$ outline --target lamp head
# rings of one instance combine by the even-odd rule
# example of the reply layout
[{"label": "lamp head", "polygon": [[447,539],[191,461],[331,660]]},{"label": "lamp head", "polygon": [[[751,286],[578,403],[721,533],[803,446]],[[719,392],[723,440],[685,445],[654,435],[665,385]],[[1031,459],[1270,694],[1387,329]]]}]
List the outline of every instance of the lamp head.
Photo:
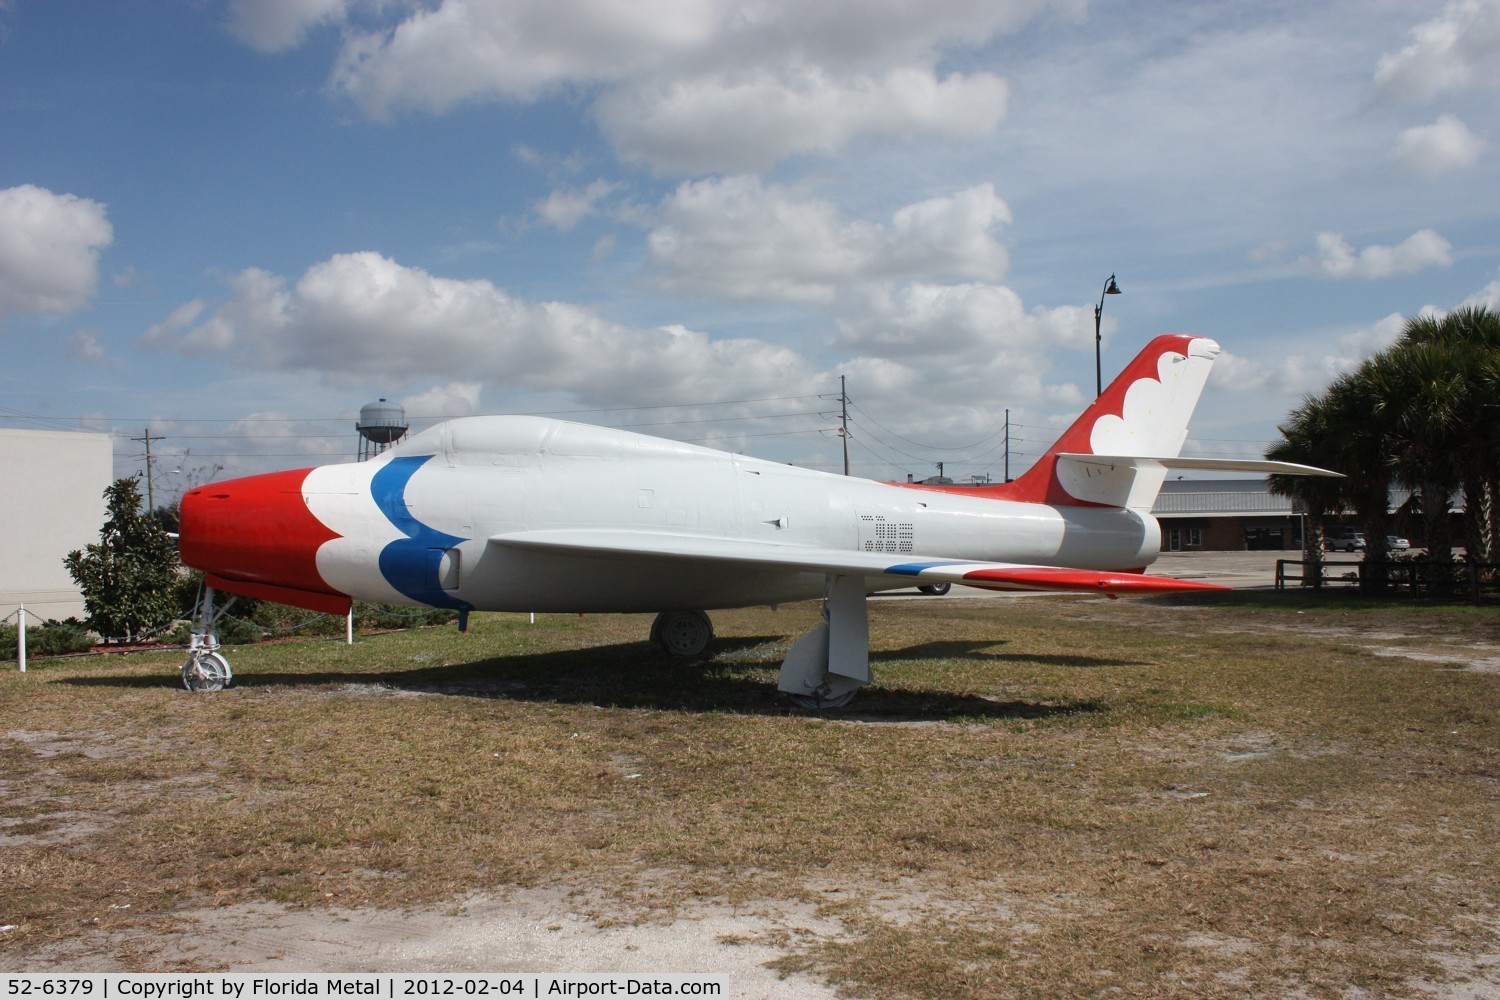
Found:
[{"label": "lamp head", "polygon": [[1121,290],[1116,283],[1115,276],[1111,274],[1103,294],[1112,295],[1122,294]]}]

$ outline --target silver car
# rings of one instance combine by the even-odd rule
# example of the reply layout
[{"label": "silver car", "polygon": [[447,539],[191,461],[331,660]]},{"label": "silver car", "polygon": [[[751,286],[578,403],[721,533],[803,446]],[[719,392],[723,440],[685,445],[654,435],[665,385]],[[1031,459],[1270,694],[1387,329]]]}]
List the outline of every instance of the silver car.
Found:
[{"label": "silver car", "polygon": [[1324,543],[1327,550],[1351,552],[1366,550],[1366,540],[1362,532],[1349,528],[1336,528],[1327,533]]}]

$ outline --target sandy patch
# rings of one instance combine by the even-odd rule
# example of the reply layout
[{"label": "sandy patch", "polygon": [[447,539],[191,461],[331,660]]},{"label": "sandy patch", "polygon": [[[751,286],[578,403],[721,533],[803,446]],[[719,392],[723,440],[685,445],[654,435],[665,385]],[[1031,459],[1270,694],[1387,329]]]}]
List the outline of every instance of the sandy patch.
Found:
[{"label": "sandy patch", "polygon": [[181,912],[178,932],[164,938],[133,932],[90,931],[28,959],[28,971],[126,972],[112,956],[122,952],[149,953],[152,969],[208,969],[237,972],[505,972],[722,973],[731,976],[732,996],[746,1000],[835,998],[837,992],[807,975],[783,976],[767,965],[820,939],[842,935],[842,924],[815,916],[812,906],[777,902],[758,904],[751,910],[710,905],[668,921],[630,923],[636,917],[613,913],[560,889],[523,889],[501,899],[477,898],[457,906],[409,911],[290,908],[267,903],[244,903]]}]

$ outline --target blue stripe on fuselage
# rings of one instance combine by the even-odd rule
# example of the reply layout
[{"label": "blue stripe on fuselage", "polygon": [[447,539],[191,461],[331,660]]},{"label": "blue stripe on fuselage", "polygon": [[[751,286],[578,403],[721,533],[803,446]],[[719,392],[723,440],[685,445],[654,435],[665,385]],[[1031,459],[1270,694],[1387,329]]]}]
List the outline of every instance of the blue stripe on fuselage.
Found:
[{"label": "blue stripe on fuselage", "polygon": [[938,567],[972,565],[983,565],[977,562],[962,560],[935,560],[933,561],[906,563],[887,567],[882,572],[887,575],[898,575],[917,576],[924,570]]},{"label": "blue stripe on fuselage", "polygon": [[372,497],[377,506],[398,530],[408,537],[390,542],[379,554],[379,569],[389,584],[400,593],[422,604],[466,611],[473,609],[469,603],[455,598],[442,588],[439,573],[444,551],[467,539],[441,532],[412,517],[405,501],[404,491],[414,473],[434,456],[394,458],[371,479]]}]

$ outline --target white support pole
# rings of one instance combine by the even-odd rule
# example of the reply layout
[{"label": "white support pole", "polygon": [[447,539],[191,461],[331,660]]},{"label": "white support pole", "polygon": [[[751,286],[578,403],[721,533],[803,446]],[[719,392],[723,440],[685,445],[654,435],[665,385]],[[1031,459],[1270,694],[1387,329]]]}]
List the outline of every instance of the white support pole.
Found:
[{"label": "white support pole", "polygon": [[27,666],[26,634],[26,612],[23,603],[18,607],[18,653],[19,671],[22,673],[26,672]]},{"label": "white support pole", "polygon": [[352,604],[346,616],[346,644],[350,645],[354,645],[354,618]]}]

